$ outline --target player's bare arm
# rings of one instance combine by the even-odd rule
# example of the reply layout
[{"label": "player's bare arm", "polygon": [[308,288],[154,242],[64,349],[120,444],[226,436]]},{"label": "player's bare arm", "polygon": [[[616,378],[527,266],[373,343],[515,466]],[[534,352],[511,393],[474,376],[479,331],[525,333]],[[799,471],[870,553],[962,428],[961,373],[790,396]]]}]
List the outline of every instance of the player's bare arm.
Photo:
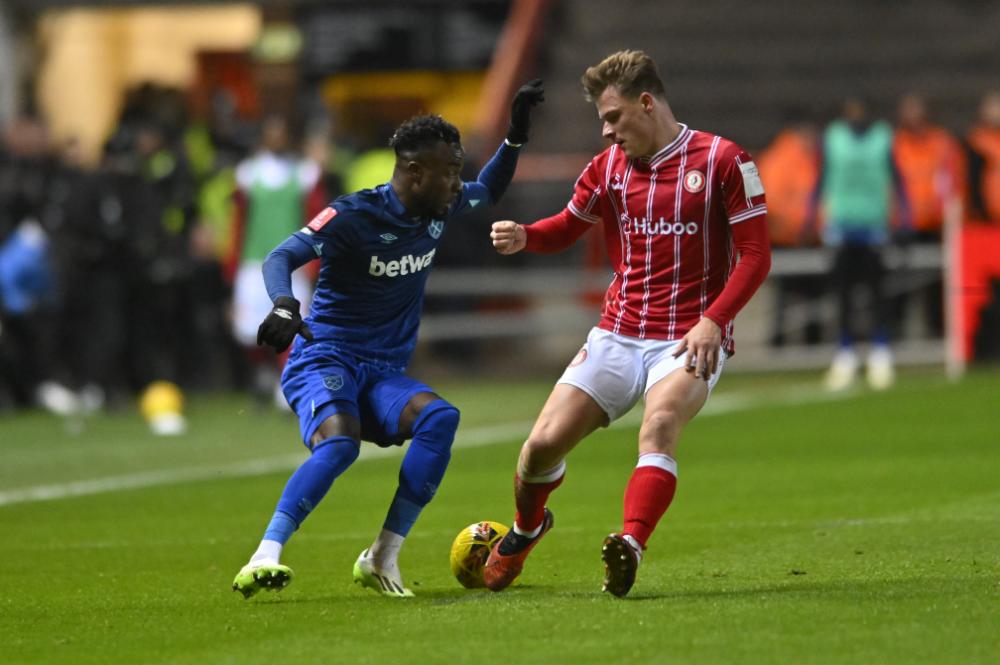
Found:
[{"label": "player's bare arm", "polygon": [[492,225],[491,238],[493,245],[500,254],[505,255],[511,255],[521,251],[525,248],[527,239],[524,226],[509,220],[497,221]]}]

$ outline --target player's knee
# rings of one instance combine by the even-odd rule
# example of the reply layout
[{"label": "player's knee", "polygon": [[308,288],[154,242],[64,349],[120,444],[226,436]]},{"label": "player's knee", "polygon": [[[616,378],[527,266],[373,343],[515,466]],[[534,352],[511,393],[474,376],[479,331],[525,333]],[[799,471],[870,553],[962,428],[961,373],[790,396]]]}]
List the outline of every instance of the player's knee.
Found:
[{"label": "player's knee", "polygon": [[350,437],[344,436],[335,436],[318,442],[313,445],[313,458],[321,462],[342,470],[351,465],[358,457],[360,453],[360,442]]},{"label": "player's knee", "polygon": [[526,455],[531,458],[542,457],[550,457],[554,454],[559,454],[569,443],[567,434],[554,422],[539,421],[531,432],[523,447]]},{"label": "player's knee", "polygon": [[310,444],[314,447],[324,441],[337,437],[348,437],[356,441],[360,442],[361,427],[357,418],[345,413],[336,413],[325,419],[319,426],[311,438]]},{"label": "player's knee", "polygon": [[681,427],[681,420],[678,412],[671,409],[659,409],[646,417],[640,429],[640,441],[666,444],[675,440]]},{"label": "player's knee", "polygon": [[420,436],[421,440],[434,443],[439,447],[449,450],[452,444],[460,422],[460,411],[446,400],[438,399],[426,405],[417,417],[413,427],[415,437]]}]

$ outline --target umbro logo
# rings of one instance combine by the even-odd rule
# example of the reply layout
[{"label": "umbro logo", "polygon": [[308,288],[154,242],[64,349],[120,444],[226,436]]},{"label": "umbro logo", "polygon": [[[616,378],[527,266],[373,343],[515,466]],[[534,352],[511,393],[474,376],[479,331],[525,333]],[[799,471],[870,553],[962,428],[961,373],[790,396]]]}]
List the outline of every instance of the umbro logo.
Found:
[{"label": "umbro logo", "polygon": [[398,237],[391,233],[384,233],[379,236],[383,244],[390,244],[398,240]]}]

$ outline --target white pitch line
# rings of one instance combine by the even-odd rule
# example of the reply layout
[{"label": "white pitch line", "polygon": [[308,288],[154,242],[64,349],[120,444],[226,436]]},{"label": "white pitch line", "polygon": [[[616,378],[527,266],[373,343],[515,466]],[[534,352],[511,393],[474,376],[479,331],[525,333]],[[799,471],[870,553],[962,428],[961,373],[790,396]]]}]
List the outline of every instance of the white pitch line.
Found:
[{"label": "white pitch line", "polygon": [[[0,492],[0,506],[47,501],[127,490],[209,480],[258,476],[297,468],[304,459],[304,454],[288,454],[215,466],[186,467],[156,470],[53,484],[29,486]],[[520,439],[530,431],[533,421],[521,421],[460,430],[454,448],[475,448]],[[717,395],[711,399],[701,413],[701,417],[730,413],[760,406],[781,404],[772,395],[766,400],[739,395]],[[800,387],[782,395],[781,399],[794,399],[796,404],[837,398]],[[382,448],[364,445],[359,461],[382,458],[403,452],[400,447]],[[637,409],[612,424],[611,429],[637,426],[641,421],[641,412]]]}]

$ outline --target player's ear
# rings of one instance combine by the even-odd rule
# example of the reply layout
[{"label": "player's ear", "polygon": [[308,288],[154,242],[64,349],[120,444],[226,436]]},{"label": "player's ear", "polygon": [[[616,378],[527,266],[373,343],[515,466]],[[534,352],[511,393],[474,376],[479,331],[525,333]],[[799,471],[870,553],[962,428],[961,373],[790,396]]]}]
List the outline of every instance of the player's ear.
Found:
[{"label": "player's ear", "polygon": [[413,160],[407,161],[406,171],[412,182],[419,183],[422,181],[425,169],[423,165],[417,161]]},{"label": "player's ear", "polygon": [[642,92],[639,97],[639,102],[645,112],[651,112],[653,108],[653,97],[651,93],[647,92]]}]

